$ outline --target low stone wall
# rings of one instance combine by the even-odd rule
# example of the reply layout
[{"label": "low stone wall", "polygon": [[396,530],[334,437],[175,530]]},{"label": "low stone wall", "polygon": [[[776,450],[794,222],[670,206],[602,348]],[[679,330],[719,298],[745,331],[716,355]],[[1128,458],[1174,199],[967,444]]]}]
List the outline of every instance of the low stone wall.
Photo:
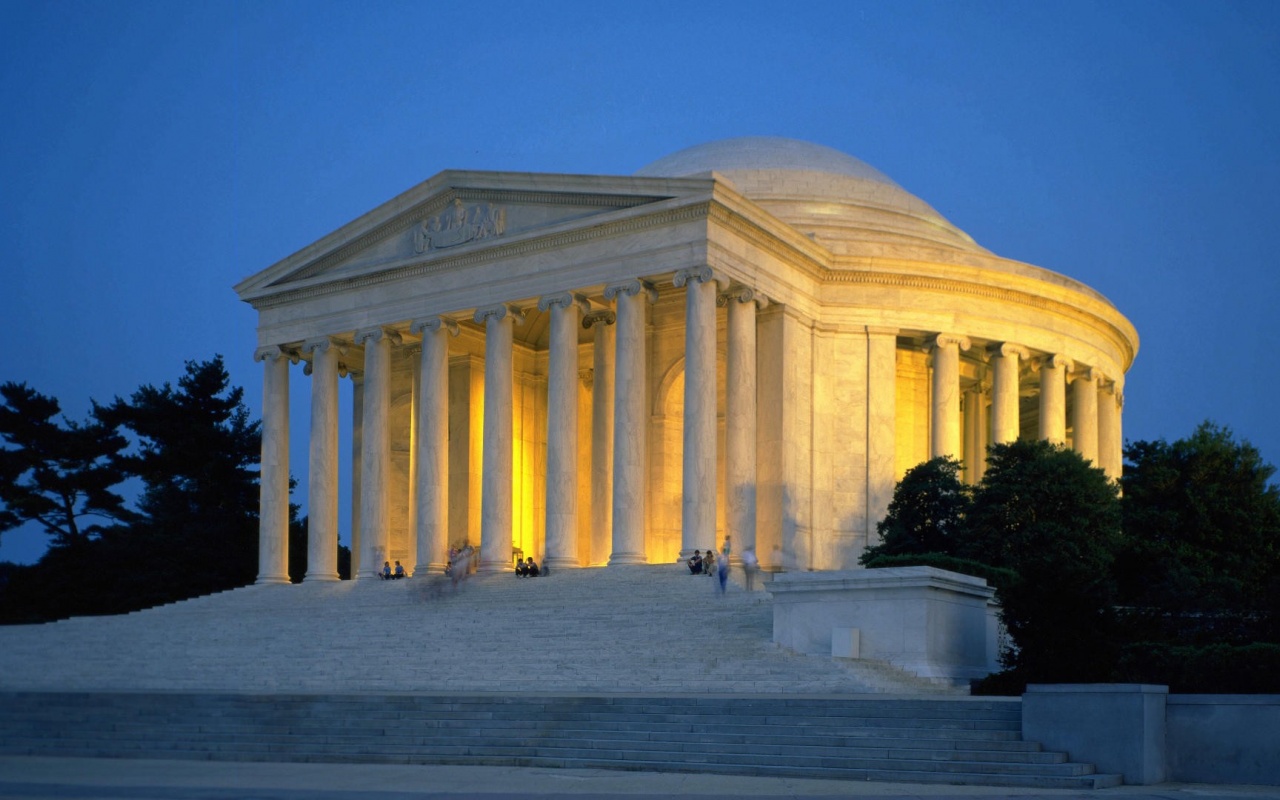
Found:
[{"label": "low stone wall", "polygon": [[1197,783],[1280,785],[1280,695],[1170,695],[1166,702],[1166,765],[1170,780]]},{"label": "low stone wall", "polygon": [[962,684],[998,670],[994,594],[984,580],[931,567],[919,566],[834,572],[784,573],[774,576],[766,588],[772,593],[774,614],[773,641],[798,652],[884,661],[924,678]]},{"label": "low stone wall", "polygon": [[1100,772],[1122,773],[1126,784],[1146,785],[1163,782],[1280,785],[1280,695],[1169,695],[1166,686],[1123,684],[1085,684],[1081,685],[1031,685],[1023,697],[1023,738],[1041,742],[1047,749],[1066,751],[1072,760],[1093,763]]}]

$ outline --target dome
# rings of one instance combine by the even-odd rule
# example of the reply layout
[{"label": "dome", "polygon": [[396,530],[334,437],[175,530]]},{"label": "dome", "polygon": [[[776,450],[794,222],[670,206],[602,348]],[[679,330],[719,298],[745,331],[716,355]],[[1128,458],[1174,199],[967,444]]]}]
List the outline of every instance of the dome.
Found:
[{"label": "dome", "polygon": [[696,145],[658,159],[635,172],[636,176],[678,178],[710,176],[713,172],[781,220],[841,255],[892,255],[895,247],[937,246],[986,253],[972,239],[917,196],[912,195],[879,170],[854,157],[824,145],[781,137],[740,137]]},{"label": "dome", "polygon": [[862,161],[832,148],[810,142],[780,137],[740,137],[696,145],[661,158],[638,171],[635,175],[645,177],[685,177],[713,172],[777,170],[810,171],[870,180],[896,187],[896,183],[879,171]]}]

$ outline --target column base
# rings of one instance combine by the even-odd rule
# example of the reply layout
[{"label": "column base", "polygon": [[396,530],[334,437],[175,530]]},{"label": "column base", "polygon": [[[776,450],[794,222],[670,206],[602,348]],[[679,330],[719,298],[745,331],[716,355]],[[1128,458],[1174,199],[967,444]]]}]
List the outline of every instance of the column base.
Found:
[{"label": "column base", "polygon": [[255,585],[267,585],[290,584],[291,582],[288,576],[259,576],[255,581]]},{"label": "column base", "polygon": [[414,565],[412,575],[434,575],[443,574],[446,566],[442,561],[425,565]]},{"label": "column base", "polygon": [[552,569],[579,568],[581,565],[577,558],[569,557],[553,557],[544,559],[545,566]]},{"label": "column base", "polygon": [[648,561],[644,554],[637,553],[619,553],[611,555],[607,566],[648,564]]},{"label": "column base", "polygon": [[319,582],[336,582],[341,580],[339,574],[336,572],[324,574],[307,574],[304,578],[303,583]]},{"label": "column base", "polygon": [[501,561],[481,563],[477,569],[477,574],[488,574],[508,572],[514,572],[514,567],[509,559]]}]

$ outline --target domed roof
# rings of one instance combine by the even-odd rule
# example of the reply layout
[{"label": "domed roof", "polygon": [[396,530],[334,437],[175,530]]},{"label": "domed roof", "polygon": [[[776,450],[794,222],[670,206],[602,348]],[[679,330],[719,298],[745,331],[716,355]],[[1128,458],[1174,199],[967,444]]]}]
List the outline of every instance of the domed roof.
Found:
[{"label": "domed roof", "polygon": [[645,177],[686,177],[715,171],[722,172],[749,170],[801,170],[848,176],[898,186],[890,178],[861,160],[829,147],[809,142],[781,137],[739,137],[695,145],[659,159],[637,171],[635,175]]},{"label": "domed roof", "polygon": [[727,180],[733,187],[780,219],[839,254],[888,255],[886,248],[928,245],[987,252],[926,203],[905,190],[881,172],[862,161],[828,146],[782,137],[739,137],[696,145],[659,159],[636,171],[636,176],[677,178],[707,176],[713,172]]}]

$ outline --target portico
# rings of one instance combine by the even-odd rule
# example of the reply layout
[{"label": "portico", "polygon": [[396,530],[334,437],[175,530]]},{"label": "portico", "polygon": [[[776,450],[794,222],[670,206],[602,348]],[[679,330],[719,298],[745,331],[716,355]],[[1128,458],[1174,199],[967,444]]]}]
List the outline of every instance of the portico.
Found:
[{"label": "portico", "polygon": [[[264,364],[261,583],[287,580],[288,438],[305,433],[287,419],[289,388],[311,392],[308,581],[336,580],[338,416],[349,412],[354,423],[351,531],[353,574],[368,579],[388,559],[420,573],[441,571],[450,546],[477,545],[482,571],[507,570],[516,551],[558,569],[672,561],[733,535],[736,553],[753,544],[763,564],[791,569],[849,569],[869,543],[903,471],[937,454],[958,457],[971,481],[980,477],[987,443],[1038,437],[1067,443],[1112,476],[1119,476],[1123,381],[1137,348],[1136,331],[1102,296],[1059,274],[992,255],[918,199],[860,161],[827,148],[791,140],[749,139],[713,143],[671,155],[628,177],[446,171],[235,287],[259,313],[258,357]],[[338,380],[355,380],[353,409],[338,408]]]}]

